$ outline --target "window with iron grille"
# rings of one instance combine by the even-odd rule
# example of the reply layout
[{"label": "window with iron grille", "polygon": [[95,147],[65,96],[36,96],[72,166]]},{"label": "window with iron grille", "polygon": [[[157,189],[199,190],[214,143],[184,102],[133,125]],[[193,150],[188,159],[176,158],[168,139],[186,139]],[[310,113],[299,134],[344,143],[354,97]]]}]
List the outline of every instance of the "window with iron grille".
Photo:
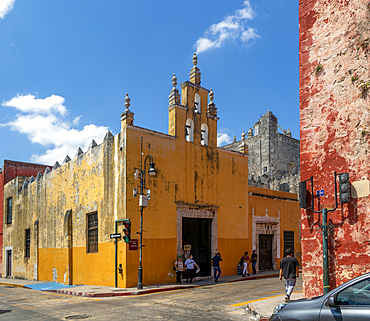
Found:
[{"label": "window with iron grille", "polygon": [[98,220],[97,211],[96,213],[88,214],[87,217],[87,253],[94,253],[98,252]]},{"label": "window with iron grille", "polygon": [[6,204],[6,209],[7,213],[6,218],[6,223],[8,224],[12,223],[12,197],[8,198],[7,197]]},{"label": "window with iron grille", "polygon": [[30,229],[26,229],[25,232],[25,258],[30,258]]},{"label": "window with iron grille", "polygon": [[287,249],[291,249],[294,253],[294,231],[284,231],[284,255]]}]

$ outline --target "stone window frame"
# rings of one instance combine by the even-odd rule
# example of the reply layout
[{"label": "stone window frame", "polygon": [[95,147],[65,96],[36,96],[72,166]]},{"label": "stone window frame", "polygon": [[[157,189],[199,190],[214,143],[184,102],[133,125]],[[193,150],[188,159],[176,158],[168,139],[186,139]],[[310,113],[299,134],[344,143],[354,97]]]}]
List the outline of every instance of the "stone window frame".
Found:
[{"label": "stone window frame", "polygon": [[98,253],[98,213],[97,211],[92,213],[88,213],[86,216],[86,253]]},{"label": "stone window frame", "polygon": [[26,229],[25,230],[25,258],[30,258],[31,250],[31,232],[30,228]]},{"label": "stone window frame", "polygon": [[[12,210],[13,206],[12,197],[8,197],[6,200],[6,224],[12,224]],[[10,207],[9,205],[10,203]]]}]

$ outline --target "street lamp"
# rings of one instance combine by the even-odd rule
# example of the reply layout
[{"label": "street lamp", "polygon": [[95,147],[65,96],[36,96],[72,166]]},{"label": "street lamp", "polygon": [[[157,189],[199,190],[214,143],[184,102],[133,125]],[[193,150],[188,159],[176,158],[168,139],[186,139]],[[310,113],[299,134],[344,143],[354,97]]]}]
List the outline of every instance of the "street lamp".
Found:
[{"label": "street lamp", "polygon": [[143,137],[141,137],[141,164],[140,168],[135,168],[134,174],[134,178],[137,179],[140,177],[140,185],[136,190],[134,187],[134,198],[138,193],[139,197],[139,206],[141,207],[140,222],[140,232],[137,233],[140,234],[139,255],[138,283],[137,288],[138,290],[143,288],[142,279],[142,270],[143,272],[142,263],[142,251],[143,243],[142,245],[143,223],[143,211],[144,207],[148,206],[148,201],[150,197],[150,190],[147,189],[145,185],[145,181],[146,165],[147,161],[150,161],[148,173],[150,176],[154,176],[156,173],[156,171],[153,157],[149,153],[145,158],[143,163],[143,154],[142,149]]}]

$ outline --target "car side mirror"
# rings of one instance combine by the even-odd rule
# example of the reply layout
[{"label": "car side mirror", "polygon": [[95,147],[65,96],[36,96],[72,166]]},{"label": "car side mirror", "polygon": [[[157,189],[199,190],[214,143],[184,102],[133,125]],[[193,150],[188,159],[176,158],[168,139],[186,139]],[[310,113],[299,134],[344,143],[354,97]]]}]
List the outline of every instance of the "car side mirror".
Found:
[{"label": "car side mirror", "polygon": [[327,303],[328,306],[331,307],[336,307],[336,297],[337,296],[333,295],[329,297]]}]

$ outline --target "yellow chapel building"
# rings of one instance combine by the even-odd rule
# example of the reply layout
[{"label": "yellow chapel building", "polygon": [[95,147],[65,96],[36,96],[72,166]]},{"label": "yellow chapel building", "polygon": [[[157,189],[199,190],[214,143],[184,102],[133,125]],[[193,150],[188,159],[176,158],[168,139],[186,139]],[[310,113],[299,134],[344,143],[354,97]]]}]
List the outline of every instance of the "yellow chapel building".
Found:
[{"label": "yellow chapel building", "polygon": [[[126,95],[125,110],[121,115],[121,131],[115,137],[108,131],[102,144],[98,145],[93,141],[86,153],[79,149],[72,160],[68,155],[61,166],[57,161],[52,169],[47,169],[33,178],[19,176],[4,186],[4,214],[13,218],[3,227],[3,276],[58,282],[65,284],[91,284],[126,288],[137,286],[140,261],[140,234],[142,230],[142,281],[144,285],[175,282],[174,262],[180,254],[184,259],[191,253],[200,268],[199,277],[212,276],[211,259],[216,252],[222,253],[222,276],[236,274],[238,262],[245,251],[256,249],[259,256],[258,269],[277,269],[285,248],[292,247],[300,257],[299,207],[296,194],[269,190],[248,186],[248,145],[242,141],[238,152],[217,147],[217,112],[213,91],[201,86],[201,76],[195,53],[189,80],[181,83],[181,96],[177,86],[177,78],[173,75],[168,109],[169,117],[168,135],[134,125],[134,114],[130,109],[130,98]],[[128,218],[131,223],[131,243],[124,242],[124,223]],[[9,212],[9,199],[12,205]]]}]

